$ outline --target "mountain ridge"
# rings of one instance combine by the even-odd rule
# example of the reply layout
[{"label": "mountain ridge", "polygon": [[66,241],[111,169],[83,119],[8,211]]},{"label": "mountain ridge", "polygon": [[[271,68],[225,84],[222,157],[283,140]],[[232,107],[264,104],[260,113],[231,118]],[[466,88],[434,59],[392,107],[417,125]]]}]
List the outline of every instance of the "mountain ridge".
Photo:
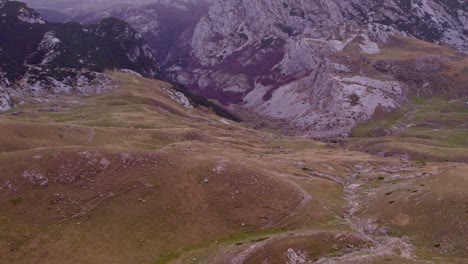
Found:
[{"label": "mountain ridge", "polygon": [[[119,69],[127,69],[136,71],[147,77],[157,77],[159,73],[157,61],[151,50],[140,34],[123,21],[113,18],[107,18],[94,25],[83,26],[77,23],[60,24],[47,22],[36,12],[20,2],[3,1],[0,11],[1,16],[0,31],[0,70],[3,76],[3,89],[9,89],[4,94],[15,95],[20,98],[25,95],[45,92],[57,94],[75,92],[87,94],[104,91],[110,89],[109,77],[102,73],[106,70]],[[8,109],[12,106],[11,99],[9,104],[3,103],[2,109]]]},{"label": "mountain ridge", "polygon": [[[416,83],[413,79],[389,72],[369,69],[361,63],[366,61],[376,69],[380,62],[365,57],[378,54],[395,42],[397,37],[417,38],[455,47],[466,53],[466,3],[457,2],[449,5],[444,1],[364,1],[360,0],[328,1],[326,5],[319,1],[219,1],[212,5],[208,13],[197,24],[195,28],[184,35],[179,47],[173,50],[164,65],[165,72],[175,80],[185,85],[193,91],[209,98],[216,98],[227,106],[254,113],[270,121],[261,123],[279,123],[278,127],[293,127],[288,133],[320,138],[335,137],[346,137],[353,126],[360,122],[370,119],[378,107],[391,111],[398,108],[412,94],[411,90],[426,90],[426,96],[437,94],[430,89],[435,89],[441,81]],[[411,67],[400,59],[392,64],[400,64],[399,68],[406,67],[406,71],[415,73],[421,70],[415,61]],[[440,59],[436,68],[440,70],[444,60],[462,60],[467,56],[460,53]],[[362,103],[358,104],[348,98],[355,97],[354,89],[361,90]],[[426,58],[429,54],[420,54],[421,58],[414,58],[420,63],[438,60]],[[458,84],[459,95],[466,94],[466,88]],[[438,79],[452,78],[441,74]],[[397,87],[394,92],[385,87]],[[467,76],[462,70],[458,69],[460,75]],[[376,92],[365,92],[367,88]],[[391,65],[392,58],[386,58]],[[407,13],[408,8],[415,12]]]},{"label": "mountain ridge", "polygon": [[[460,52],[466,52],[467,3],[463,1],[451,2],[440,0],[419,1],[365,0],[330,1],[326,4],[319,1],[272,1],[254,0],[250,1],[215,1],[197,5],[192,1],[158,1],[158,3],[140,6],[119,6],[108,9],[77,11],[72,20],[85,24],[92,23],[111,15],[127,21],[142,33],[143,38],[148,41],[159,62],[163,78],[182,85],[192,92],[207,98],[216,100],[227,109],[240,114],[243,119],[254,123],[258,127],[278,128],[289,134],[317,138],[346,137],[357,124],[370,120],[376,113],[397,111],[407,101],[415,97],[446,96],[453,99],[466,96],[466,87],[462,86],[467,74],[462,68],[467,55],[446,49],[442,46],[429,46],[424,42],[416,43],[408,39],[418,39],[455,48]],[[396,56],[378,56],[388,51],[395,52]],[[401,52],[395,51],[395,46],[402,43]],[[415,52],[419,46],[428,52]],[[412,52],[419,55],[406,58]]]}]

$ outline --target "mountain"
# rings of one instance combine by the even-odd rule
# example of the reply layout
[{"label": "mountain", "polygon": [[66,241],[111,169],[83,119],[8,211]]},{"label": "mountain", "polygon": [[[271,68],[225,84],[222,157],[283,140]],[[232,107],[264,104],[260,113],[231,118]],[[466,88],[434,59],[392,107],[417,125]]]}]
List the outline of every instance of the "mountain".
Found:
[{"label": "mountain", "polygon": [[[357,124],[371,119],[380,112],[395,112],[414,97],[444,96],[448,99],[466,96],[466,66],[468,15],[466,1],[358,0],[330,1],[325,4],[320,1],[264,1],[260,0],[240,1],[168,1],[145,5],[124,5],[100,10],[71,12],[69,20],[86,24],[95,22],[109,15],[125,20],[142,33],[157,56],[166,79],[186,86],[189,90],[205,97],[217,100],[227,108],[260,127],[278,128],[289,134],[319,138],[346,137]],[[415,53],[411,50],[420,48],[421,52]],[[422,41],[437,44],[432,46]]]},{"label": "mountain", "polygon": [[[445,96],[449,98],[467,96],[466,77],[466,55],[461,53],[468,53],[466,30],[468,26],[466,2],[433,0],[427,1],[375,1],[355,0],[322,2],[318,1],[241,0],[237,1],[217,1],[193,29],[183,35],[178,47],[172,50],[163,68],[172,79],[185,85],[197,93],[210,98],[215,98],[236,111],[246,112],[245,118],[264,126],[282,128],[288,133],[313,137],[347,136],[350,130],[358,123],[371,118],[377,110],[390,111],[397,109],[412,96]],[[445,74],[446,65],[456,65],[458,60],[464,62],[453,68],[462,79],[453,78]],[[448,51],[444,48],[410,40],[418,39],[450,47],[460,52]],[[394,54],[388,54],[390,50],[400,49]],[[423,46],[434,52],[424,52]],[[420,47],[422,52],[412,52]]]},{"label": "mountain", "polygon": [[[93,24],[109,16],[115,17],[126,21],[134,28],[143,35],[144,38],[153,49],[154,52],[160,62],[164,61],[172,48],[178,44],[181,35],[188,29],[193,27],[208,10],[209,3],[205,0],[161,0],[145,5],[115,5],[111,8],[92,10],[93,11],[76,9],[65,12],[70,16],[66,21],[78,22],[84,24]],[[51,14],[52,15],[45,18],[56,19],[57,15]]]},{"label": "mountain", "polygon": [[[279,128],[288,134],[317,138],[346,137],[357,124],[370,120],[380,113],[393,113],[413,98],[442,96],[448,99],[466,96],[466,55],[467,3],[457,1],[372,1],[360,0],[332,1],[325,5],[317,1],[218,1],[183,1],[161,0],[147,5],[116,5],[110,8],[72,9],[65,11],[66,21],[78,22],[86,25],[93,24],[109,16],[117,17],[128,22],[139,31],[152,49],[162,70],[164,78],[180,84],[196,94],[219,101],[226,108],[259,127]],[[60,20],[60,15],[47,10],[40,10],[51,20]],[[418,54],[411,51],[421,48]]]},{"label": "mountain", "polygon": [[50,9],[64,11],[76,9],[87,10],[94,10],[102,8],[108,8],[116,5],[125,4],[139,5],[143,4],[147,4],[156,1],[154,0],[82,0],[78,1],[68,0],[26,0],[22,2],[24,2],[33,8]]},{"label": "mountain", "polygon": [[65,13],[56,10],[44,8],[35,8],[35,11],[41,15],[46,21],[54,23],[64,23],[69,22],[70,16]]},{"label": "mountain", "polygon": [[159,73],[157,61],[150,48],[143,39],[141,35],[125,22],[114,18],[107,18],[94,25],[83,26],[77,23],[70,23],[64,24],[47,22],[36,12],[20,2],[10,1],[2,1],[0,12],[0,71],[2,76],[3,88],[9,91],[3,93],[2,109],[8,109],[13,102],[7,103],[7,97],[16,96],[20,97],[25,94],[50,93],[69,93],[73,92],[88,93],[100,92],[108,89],[108,79],[103,72],[107,70],[118,69],[126,69],[134,71],[148,77],[156,77]]}]

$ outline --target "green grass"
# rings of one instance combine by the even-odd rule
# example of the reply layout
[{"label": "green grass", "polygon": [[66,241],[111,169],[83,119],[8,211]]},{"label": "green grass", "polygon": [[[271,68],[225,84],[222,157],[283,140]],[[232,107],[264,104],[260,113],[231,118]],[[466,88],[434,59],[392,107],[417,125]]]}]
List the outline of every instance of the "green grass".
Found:
[{"label": "green grass", "polygon": [[[430,159],[444,160],[449,159],[463,160],[468,159],[468,128],[467,124],[468,116],[468,108],[466,104],[467,98],[456,100],[449,100],[441,98],[432,98],[428,99],[418,98],[414,98],[402,108],[401,114],[378,115],[371,121],[361,124],[354,128],[350,136],[355,138],[350,140],[353,146],[364,144],[364,147],[357,147],[357,149],[368,151],[372,153],[382,152],[409,152],[415,155],[411,158],[420,159],[426,157]],[[396,132],[391,135],[387,135],[382,131],[391,129]]]},{"label": "green grass", "polygon": [[14,198],[13,198],[10,200],[13,205],[18,205],[22,203],[23,202],[23,198],[21,197],[16,197]]},{"label": "green grass", "polygon": [[350,133],[351,137],[359,137],[357,138],[372,136],[377,133],[378,133],[378,130],[383,129],[388,129],[395,125],[398,120],[398,119],[394,118],[396,119],[384,119],[363,123],[353,129]]},{"label": "green grass", "polygon": [[174,252],[166,252],[168,253],[164,253],[160,254],[159,259],[153,264],[165,264],[169,263],[174,260],[178,259],[181,255],[180,253]]},{"label": "green grass", "polygon": [[261,241],[268,237],[273,235],[277,235],[291,231],[284,229],[272,229],[268,230],[262,230],[254,232],[235,234],[226,237],[222,237],[217,239],[212,239],[208,241],[187,247],[185,247],[179,251],[165,252],[159,255],[158,260],[153,264],[166,264],[171,262],[181,257],[183,254],[202,249],[207,249],[214,245],[241,245],[249,243],[253,243]]},{"label": "green grass", "polygon": [[375,114],[376,116],[371,120],[367,122],[362,123],[358,126],[354,127],[350,133],[350,136],[353,137],[363,138],[371,136],[373,137],[382,135],[384,129],[389,129],[395,126],[404,118],[404,113],[408,110],[402,110],[390,112],[376,110],[380,113]]}]

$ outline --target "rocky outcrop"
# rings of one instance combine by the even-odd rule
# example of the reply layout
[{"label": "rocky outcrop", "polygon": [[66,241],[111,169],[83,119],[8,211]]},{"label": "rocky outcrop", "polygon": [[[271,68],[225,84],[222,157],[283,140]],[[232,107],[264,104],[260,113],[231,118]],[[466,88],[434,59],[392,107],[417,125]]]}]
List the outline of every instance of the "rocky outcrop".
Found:
[{"label": "rocky outcrop", "polygon": [[45,24],[45,22],[39,14],[32,9],[26,7],[26,6],[22,6],[17,12],[17,17],[20,21],[32,24]]},{"label": "rocky outcrop", "polygon": [[56,69],[45,72],[40,68],[30,68],[22,77],[11,86],[13,95],[20,98],[26,95],[31,95],[38,96],[45,93],[60,94],[76,94],[89,95],[102,93],[113,89],[113,84],[109,75],[105,73],[94,72],[86,69],[79,70],[70,68],[64,68]]},{"label": "rocky outcrop", "polygon": [[390,76],[372,76],[361,74],[355,70],[351,63],[333,57],[351,50],[359,54],[373,54],[380,51],[379,46],[386,42],[390,36],[403,34],[385,26],[372,25],[365,29],[358,26],[354,27],[342,27],[334,33],[329,27],[323,30],[315,30],[303,35],[295,41],[288,42],[285,47],[286,52],[281,60],[274,67],[274,74],[264,75],[262,79],[254,81],[254,88],[246,90],[246,94],[243,100],[243,106],[261,115],[281,121],[278,126],[290,134],[317,137],[344,136],[359,122],[370,119],[377,108],[391,110],[400,107],[405,99],[406,86]]}]

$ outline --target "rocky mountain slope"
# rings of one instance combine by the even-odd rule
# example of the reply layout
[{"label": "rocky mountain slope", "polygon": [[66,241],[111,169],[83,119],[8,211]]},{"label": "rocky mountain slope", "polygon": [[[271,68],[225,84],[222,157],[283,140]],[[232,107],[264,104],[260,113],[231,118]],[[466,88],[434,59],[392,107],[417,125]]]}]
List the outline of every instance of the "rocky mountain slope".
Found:
[{"label": "rocky mountain slope", "polygon": [[64,24],[46,22],[37,12],[20,2],[2,0],[0,12],[0,74],[2,78],[2,103],[0,107],[3,110],[10,108],[13,103],[11,97],[22,97],[44,92],[51,93],[95,93],[110,89],[107,76],[102,73],[106,70],[119,69],[126,69],[134,71],[148,77],[156,77],[159,73],[157,61],[150,48],[143,39],[141,35],[125,22],[114,18],[107,18],[94,25],[83,26],[76,23]]},{"label": "rocky mountain slope", "polygon": [[[68,20],[84,23],[94,23],[107,16],[111,15],[125,20],[142,33],[155,53],[166,78],[185,86],[193,92],[208,98],[216,99],[246,120],[256,123],[260,127],[279,128],[290,134],[324,138],[337,136],[346,137],[356,124],[370,119],[378,113],[396,111],[405,102],[414,97],[444,96],[448,98],[465,97],[468,89],[462,82],[466,80],[467,26],[467,1],[365,0],[328,1],[266,1],[260,0],[238,1],[185,1],[162,0],[150,5],[120,5],[107,9],[68,12]],[[414,42],[407,39],[417,39],[451,48],[454,51],[420,42]],[[57,14],[42,11],[53,19],[58,18]]]},{"label": "rocky mountain slope", "polygon": [[[428,52],[407,60],[402,53],[396,58],[374,59],[373,55],[380,54],[385,48],[401,44],[401,38],[415,38],[447,46],[462,52],[468,52],[466,31],[467,27],[467,3],[463,1],[442,1],[438,0],[420,1],[407,0],[399,1],[386,0],[382,1],[351,0],[343,1],[278,1],[251,0],[247,1],[220,1],[212,5],[208,13],[197,24],[194,30],[184,34],[179,46],[171,51],[164,68],[172,79],[209,98],[215,98],[227,105],[234,104],[233,109],[255,113],[251,120],[266,125],[276,124],[292,133],[315,137],[345,136],[356,123],[369,119],[378,109],[389,111],[396,109],[412,95],[421,96],[445,95],[449,97],[465,96],[468,88],[460,82],[446,95],[438,85],[451,78],[441,71],[446,62],[464,61],[465,55],[453,53],[434,56]],[[427,76],[429,72],[437,77],[431,79],[405,76],[395,73],[404,71],[409,75]],[[458,75],[467,76],[463,66],[456,70]]]}]

